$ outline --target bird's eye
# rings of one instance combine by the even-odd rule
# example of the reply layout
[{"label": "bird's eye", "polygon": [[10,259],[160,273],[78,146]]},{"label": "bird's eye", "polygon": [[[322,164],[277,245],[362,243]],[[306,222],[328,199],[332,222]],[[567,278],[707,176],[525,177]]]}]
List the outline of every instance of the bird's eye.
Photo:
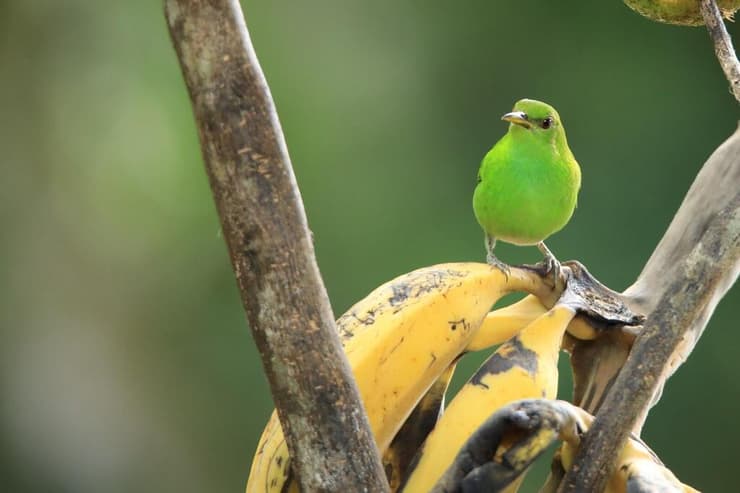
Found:
[{"label": "bird's eye", "polygon": [[552,119],[551,117],[547,117],[542,120],[541,127],[544,129],[549,129],[552,124]]}]

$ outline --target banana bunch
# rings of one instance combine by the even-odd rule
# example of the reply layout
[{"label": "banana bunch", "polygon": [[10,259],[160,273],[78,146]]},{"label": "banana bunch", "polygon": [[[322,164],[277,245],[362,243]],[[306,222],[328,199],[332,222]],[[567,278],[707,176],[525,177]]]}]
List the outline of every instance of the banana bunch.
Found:
[{"label": "banana bunch", "polygon": [[[553,290],[536,270],[513,267],[506,274],[497,268],[482,263],[451,263],[424,268],[408,273],[380,286],[336,320],[341,340],[354,374],[377,445],[382,454],[388,453],[387,468],[391,469],[400,461],[409,461],[409,453],[402,453],[399,440],[394,448],[390,448],[391,443],[411,413],[431,388],[431,395],[424,400],[435,408],[433,423],[446,387],[445,374],[448,382],[452,374],[451,366],[469,346],[478,349],[503,342],[544,309],[537,299],[550,297]],[[297,491],[297,485],[291,477],[290,458],[277,415],[273,414],[258,444],[247,484],[247,492],[284,491]],[[504,295],[518,290],[538,295],[500,311],[489,313],[493,305]],[[429,416],[423,401],[416,416]],[[422,429],[421,441],[428,430]]]},{"label": "banana bunch", "polygon": [[[577,408],[557,407],[560,425],[540,426],[538,433],[500,432],[494,441],[486,434],[484,442],[497,444],[483,456],[468,458],[470,440],[481,442],[480,436],[495,411],[510,409],[511,403],[525,399],[555,399],[557,394],[558,360],[564,335],[580,340],[593,339],[604,333],[603,327],[613,324],[630,325],[635,316],[614,301],[612,293],[592,279],[582,266],[565,267],[567,284],[552,282],[551,277],[533,268],[511,267],[507,273],[483,263],[450,263],[424,268],[405,274],[377,288],[336,320],[341,340],[357,382],[369,422],[384,464],[392,492],[460,491],[460,478],[449,472],[460,470],[459,464],[487,463],[490,470],[481,478],[495,478],[477,491],[516,491],[527,468],[553,440],[568,438],[560,454],[562,468],[570,467],[578,436],[590,423],[590,416]],[[290,457],[276,412],[272,415],[259,442],[247,484],[247,493],[298,491],[298,482],[291,476]],[[445,394],[458,360],[465,352],[485,349],[500,344],[499,348],[489,357],[444,410]],[[667,471],[651,453],[633,452],[629,467],[615,473],[613,492],[627,491],[624,487],[641,467]],[[505,295],[516,291],[530,293],[523,300],[491,312],[493,305]],[[593,312],[593,306],[610,308],[604,314]],[[503,421],[512,425],[511,416]]]}]

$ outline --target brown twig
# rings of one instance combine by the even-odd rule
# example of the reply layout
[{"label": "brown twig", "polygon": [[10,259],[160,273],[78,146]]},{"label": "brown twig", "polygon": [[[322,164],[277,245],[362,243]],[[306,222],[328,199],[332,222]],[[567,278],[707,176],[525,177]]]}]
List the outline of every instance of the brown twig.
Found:
[{"label": "brown twig", "polygon": [[635,284],[625,291],[635,310],[647,314],[647,320],[633,347],[629,357],[599,410],[595,422],[584,438],[572,465],[561,485],[560,492],[603,491],[606,482],[613,472],[616,458],[631,431],[640,429],[650,405],[655,403],[666,380],[688,356],[698,340],[716,305],[737,278],[740,271],[740,179],[740,129],[713,153],[698,175],[667,231]]},{"label": "brown twig", "polygon": [[727,79],[730,84],[731,90],[737,101],[740,102],[740,66],[730,37],[723,22],[722,14],[714,0],[701,0],[700,5],[700,10],[714,45],[715,52]]},{"label": "brown twig", "polygon": [[341,348],[328,298],[316,263],[305,214],[272,99],[251,43],[238,0],[165,0],[166,18],[190,95],[209,179],[245,310],[267,374],[292,459],[291,464],[303,491],[382,491],[388,488],[375,444],[347,360]]}]

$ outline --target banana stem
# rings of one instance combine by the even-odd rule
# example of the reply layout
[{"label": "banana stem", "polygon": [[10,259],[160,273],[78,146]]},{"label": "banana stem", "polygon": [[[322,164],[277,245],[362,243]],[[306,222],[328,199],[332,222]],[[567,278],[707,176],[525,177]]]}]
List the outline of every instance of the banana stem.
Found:
[{"label": "banana stem", "polygon": [[265,368],[290,453],[291,464],[303,491],[387,491],[388,487],[377,450],[347,359],[340,344],[330,304],[317,266],[305,214],[272,98],[254,51],[238,0],[165,0],[165,9],[169,30],[191,98],[208,176],[245,310]]},{"label": "banana stem", "polygon": [[700,5],[700,10],[711,38],[714,45],[715,53],[729,83],[733,94],[738,102],[740,102],[740,63],[737,58],[731,39],[723,21],[722,14],[714,0],[701,0]]},{"label": "banana stem", "polygon": [[553,278],[552,274],[544,269],[544,266],[537,265],[533,266],[525,265],[519,266],[508,266],[506,274],[507,278],[506,288],[508,292],[526,292],[535,296],[539,299],[544,306],[551,308],[555,304],[562,294],[565,289],[566,282],[565,275],[561,272],[557,278]]}]

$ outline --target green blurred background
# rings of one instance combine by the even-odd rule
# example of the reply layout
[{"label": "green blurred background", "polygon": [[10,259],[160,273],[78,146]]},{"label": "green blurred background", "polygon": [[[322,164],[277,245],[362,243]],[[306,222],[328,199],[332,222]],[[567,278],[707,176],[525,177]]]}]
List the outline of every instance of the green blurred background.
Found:
[{"label": "green blurred background", "polygon": [[[25,492],[242,491],[258,437],[273,405],[243,314],[203,168],[190,106],[158,1],[0,1],[0,151],[4,183],[0,197],[0,301],[0,490]],[[470,207],[479,159],[507,128],[498,118],[520,97],[542,98],[558,107],[584,174],[580,205],[570,225],[548,243],[560,259],[578,258],[611,287],[624,290],[638,275],[704,160],[736,128],[738,112],[704,29],[657,25],[628,10],[620,1],[434,2],[355,1],[245,2],[247,22],[278,107],[315,241],[319,264],[337,315],[380,283],[414,268],[441,262],[483,259],[482,237]],[[725,491],[737,478],[735,443],[740,442],[740,360],[737,356],[740,294],[736,287],[721,303],[695,353],[673,379],[649,419],[644,437],[682,480],[707,491]],[[510,262],[537,261],[537,250],[500,246],[499,256]],[[480,362],[480,354],[462,368],[456,385]]]}]

